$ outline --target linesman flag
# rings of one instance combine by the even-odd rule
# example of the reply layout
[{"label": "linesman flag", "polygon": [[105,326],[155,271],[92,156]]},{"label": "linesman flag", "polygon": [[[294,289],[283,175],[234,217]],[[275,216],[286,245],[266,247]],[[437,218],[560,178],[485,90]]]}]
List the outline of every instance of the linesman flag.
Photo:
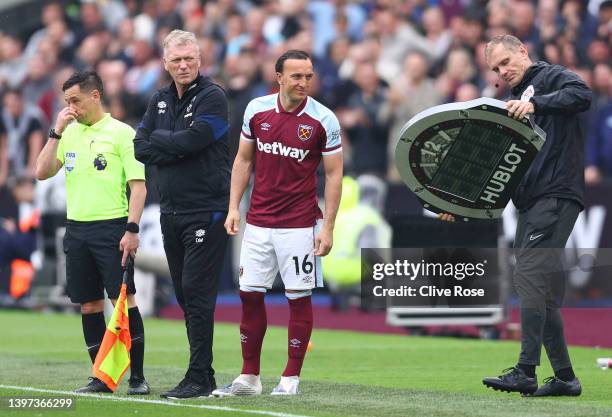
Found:
[{"label": "linesman flag", "polygon": [[131,339],[129,325],[127,295],[127,284],[130,270],[133,270],[133,260],[129,256],[124,270],[122,283],[119,297],[115,305],[113,313],[107,326],[105,334],[93,366],[93,375],[105,383],[108,388],[114,392],[131,363],[130,357]]}]

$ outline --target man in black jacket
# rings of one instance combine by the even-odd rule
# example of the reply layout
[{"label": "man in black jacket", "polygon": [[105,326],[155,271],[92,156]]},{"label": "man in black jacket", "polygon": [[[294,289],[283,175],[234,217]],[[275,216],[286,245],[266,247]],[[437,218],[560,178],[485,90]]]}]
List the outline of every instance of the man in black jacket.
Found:
[{"label": "man in black jacket", "polygon": [[228,149],[228,103],[224,91],[210,80],[199,75],[200,53],[196,37],[190,32],[174,30],[163,41],[164,66],[174,81],[169,86],[158,91],[152,98],[142,121],[138,127],[134,142],[136,159],[157,170],[157,187],[161,201],[161,223],[165,250],[177,299],[184,312],[190,349],[189,367],[183,380],[173,389],[160,395],[166,398],[184,398],[207,397],[216,387],[212,365],[213,322],[219,276],[221,271],[227,239],[223,224],[228,205],[230,172],[231,172]]},{"label": "man in black jacket", "polygon": [[[544,62],[532,62],[525,47],[518,38],[510,35],[501,35],[492,39],[486,46],[485,54],[489,68],[511,87],[511,95],[507,105],[509,116],[520,120],[529,115],[547,134],[546,142],[514,194],[513,201],[520,213],[514,243],[517,261],[514,276],[514,284],[521,303],[521,326],[522,330],[521,351],[517,365],[506,370],[502,376],[483,378],[483,384],[497,390],[536,396],[581,395],[581,386],[573,371],[563,332],[563,324],[559,309],[564,293],[565,279],[562,248],[564,248],[579,213],[584,207],[584,164],[583,159],[584,135],[577,115],[589,108],[592,95],[590,90],[578,75],[558,65],[551,65]],[[542,343],[545,348],[555,374],[538,388],[535,367],[539,365]],[[440,219],[450,221],[455,220],[451,214],[439,214]]]},{"label": "man in black jacket", "polygon": [[[563,297],[565,276],[562,270],[562,252],[579,213],[584,207],[584,164],[583,160],[584,134],[580,126],[578,114],[588,109],[591,101],[591,91],[579,76],[563,67],[542,62],[532,62],[524,45],[513,35],[500,35],[489,41],[485,53],[489,68],[511,87],[511,96],[507,104],[509,115],[519,120],[529,115],[548,134],[545,144],[514,194],[513,200],[519,212],[515,244],[517,259],[514,277],[514,284],[521,303],[521,322],[522,330],[521,351],[517,365],[498,377],[483,379],[484,385],[498,390],[528,394],[535,396],[580,395],[581,386],[573,371],[563,332],[563,324],[559,309]],[[542,343],[545,348],[555,374],[538,388],[535,367],[539,365]]]}]

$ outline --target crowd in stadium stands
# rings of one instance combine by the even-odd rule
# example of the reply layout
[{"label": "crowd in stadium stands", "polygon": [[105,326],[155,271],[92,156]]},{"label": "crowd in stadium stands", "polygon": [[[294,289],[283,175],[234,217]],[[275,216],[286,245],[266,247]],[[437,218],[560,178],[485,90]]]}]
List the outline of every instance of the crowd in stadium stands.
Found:
[{"label": "crowd in stadium stands", "polygon": [[170,81],[160,59],[160,42],[172,29],[181,28],[197,34],[203,60],[202,71],[224,87],[230,100],[231,139],[237,142],[244,110],[251,98],[278,91],[273,63],[282,52],[293,47],[311,52],[317,76],[311,95],[335,111],[343,129],[346,171],[354,176],[370,172],[392,182],[400,180],[392,162],[399,131],[405,122],[424,109],[442,103],[468,100],[483,96],[503,98],[506,92],[486,65],[483,47],[496,34],[513,33],[526,44],[533,58],[564,65],[579,74],[594,91],[593,106],[583,117],[587,132],[585,180],[591,185],[612,176],[612,0],[315,0],[181,0],[83,0],[79,2],[50,2],[40,9],[40,29],[26,33],[0,33],[0,188],[17,183],[16,179],[33,178],[33,162],[47,136],[48,127],[64,104],[60,84],[76,69],[95,68],[104,80],[107,109],[113,116],[136,127],[154,90]]}]

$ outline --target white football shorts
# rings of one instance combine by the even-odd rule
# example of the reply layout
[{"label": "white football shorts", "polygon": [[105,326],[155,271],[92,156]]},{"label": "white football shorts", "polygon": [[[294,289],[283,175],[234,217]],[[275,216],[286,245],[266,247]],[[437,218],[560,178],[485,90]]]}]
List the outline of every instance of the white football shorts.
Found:
[{"label": "white football shorts", "polygon": [[276,276],[279,271],[286,290],[306,290],[323,286],[321,259],[314,255],[314,239],[322,224],[322,220],[318,220],[316,226],[304,228],[267,228],[255,226],[247,223],[241,247],[239,277],[239,284],[242,285],[271,288]]}]

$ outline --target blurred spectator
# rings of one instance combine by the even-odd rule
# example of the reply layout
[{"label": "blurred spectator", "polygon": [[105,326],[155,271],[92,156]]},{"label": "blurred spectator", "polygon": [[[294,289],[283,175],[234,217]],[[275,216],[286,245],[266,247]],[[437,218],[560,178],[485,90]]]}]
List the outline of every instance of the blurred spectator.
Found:
[{"label": "blurred spectator", "polygon": [[464,83],[457,88],[455,100],[458,102],[463,102],[473,100],[481,97],[480,91],[478,89],[474,84],[468,83]]},{"label": "blurred spectator", "polygon": [[74,66],[79,70],[94,69],[103,58],[105,53],[105,46],[102,38],[96,35],[88,35],[83,41],[78,48],[74,62]]},{"label": "blurred spectator", "polygon": [[529,51],[534,51],[537,47],[539,40],[539,35],[537,26],[534,24],[536,20],[535,8],[532,2],[527,0],[517,0],[513,2],[512,9],[512,18],[511,22],[514,30],[514,34],[524,43]]},{"label": "blurred spectator", "polygon": [[587,56],[592,64],[609,64],[611,56],[610,55],[610,47],[609,42],[599,39],[595,39],[589,44],[587,52]]},{"label": "blurred spectator", "polygon": [[[390,161],[394,161],[395,150],[401,129],[413,116],[426,109],[440,104],[442,99],[436,88],[433,80],[428,77],[428,60],[422,53],[414,52],[405,57],[403,74],[390,86],[386,101],[381,108],[381,116],[390,123],[390,133],[388,141],[388,157]],[[400,180],[394,164],[389,165],[389,180]]]},{"label": "blurred spectator", "polygon": [[597,184],[604,178],[612,178],[612,103],[608,103],[605,107],[601,108],[596,114],[592,123],[587,139],[585,178],[586,184]]},{"label": "blurred spectator", "polygon": [[[274,94],[279,91],[279,87],[276,74],[275,67],[277,56],[271,55],[265,57],[261,64],[260,77],[260,81],[255,88],[253,92],[254,96],[257,97],[270,94]],[[319,70],[315,66],[315,72]],[[230,111],[230,118],[233,117]],[[318,74],[314,76],[318,78]]]},{"label": "blurred spectator", "polygon": [[104,26],[113,32],[116,32],[118,26],[128,15],[128,10],[123,1],[115,0],[105,0],[101,1],[97,0],[86,0],[83,2],[89,2],[96,3],[103,20]]},{"label": "blurred spectator", "polygon": [[42,96],[52,85],[52,77],[54,66],[49,66],[42,55],[37,53],[32,56],[29,63],[27,76],[22,88],[24,101],[28,105],[37,105]]},{"label": "blurred spectator", "polygon": [[[255,90],[260,77],[257,62],[257,58],[254,50],[245,49],[234,59],[228,59],[226,62],[227,66],[226,71],[229,77],[226,86],[229,105],[232,110],[229,115],[230,127],[229,143],[230,147],[230,155],[234,156],[237,150],[242,124],[244,112],[248,104],[253,98],[257,97]],[[272,74],[276,74],[272,68]]]},{"label": "blurred spectator", "polygon": [[431,59],[434,55],[432,48],[426,38],[421,35],[407,22],[402,20],[395,14],[393,9],[389,7],[383,7],[374,12],[374,21],[376,33],[380,40],[380,55],[376,66],[379,76],[388,83],[392,83],[401,72],[401,65],[403,60],[407,54],[413,51],[418,51],[424,54]]},{"label": "blurred spectator", "polygon": [[586,3],[582,0],[567,0],[562,3],[561,10],[561,15],[564,21],[563,36],[565,37],[581,51],[585,51],[597,32],[597,19],[586,11]]},{"label": "blurred spectator", "polygon": [[[94,0],[86,0],[81,2],[79,13],[79,19],[75,29],[75,33],[77,40],[77,44],[81,44],[86,38],[92,35],[100,34],[105,32],[108,30],[101,13],[98,3]],[[122,20],[120,17],[118,21]]]},{"label": "blurred spectator", "polygon": [[56,119],[57,113],[65,106],[65,102],[63,92],[61,88],[63,84],[75,70],[73,66],[67,66],[58,70],[53,76],[53,82],[49,89],[43,93],[38,103],[38,107],[42,112],[45,121],[49,124]]},{"label": "blurred spectator", "polygon": [[98,72],[104,84],[104,95],[106,103],[111,114],[116,119],[124,121],[133,127],[135,127],[146,109],[145,104],[147,101],[145,98],[141,99],[131,93],[126,89],[125,85],[127,70],[127,66],[122,60],[103,60],[98,66]]},{"label": "blurred spectator", "polygon": [[220,60],[221,54],[220,48],[216,41],[211,37],[200,37],[198,40],[200,49],[202,65],[201,64],[200,72],[203,76],[216,77],[220,74],[221,70]]},{"label": "blurred spectator", "polygon": [[452,37],[451,32],[447,29],[443,14],[441,9],[437,7],[432,7],[425,10],[422,17],[423,28],[425,32],[426,37],[430,44],[433,51],[435,62],[442,60],[447,54],[452,42]]},{"label": "blurred spectator", "polygon": [[447,58],[445,71],[438,77],[437,84],[437,88],[445,101],[450,102],[455,101],[456,92],[458,87],[462,84],[468,82],[478,82],[476,75],[476,68],[469,52],[465,48],[451,50]]},{"label": "blurred spectator", "polygon": [[323,58],[313,58],[315,68],[321,89],[321,97],[323,104],[329,107],[336,107],[337,99],[336,95],[337,86],[342,82],[340,78],[339,71],[340,65],[347,57],[350,46],[350,40],[345,37],[339,37],[329,45],[328,52]]},{"label": "blurred spectator", "polygon": [[388,128],[380,113],[381,108],[385,101],[385,94],[373,63],[367,62],[358,65],[355,70],[353,80],[357,88],[348,98],[345,108],[338,110],[338,118],[345,130],[348,146],[351,152],[349,171],[357,175],[368,173],[375,174],[384,178],[387,171],[387,148]]},{"label": "blurred spectator", "polygon": [[106,97],[116,97],[126,90],[124,83],[127,72],[127,65],[122,60],[105,60],[100,62],[97,68],[97,71],[104,84],[104,92]]},{"label": "blurred spectator", "polygon": [[131,56],[133,53],[131,49],[133,41],[136,39],[135,34],[135,29],[134,20],[127,18],[118,23],[116,35],[110,42],[106,53],[107,57],[124,61],[126,65],[132,65]]},{"label": "blurred spectator", "polygon": [[157,0],[157,9],[156,30],[162,27],[167,27],[172,29],[179,28],[183,27],[183,20],[180,15],[178,11],[179,10],[178,5],[179,2],[176,0]]},{"label": "blurred spectator", "polygon": [[271,32],[264,34],[263,30],[266,16],[262,8],[252,8],[247,14],[245,20],[244,27],[246,31],[228,40],[226,54],[230,57],[240,54],[241,48],[246,47],[255,51],[262,56],[268,52],[269,47],[281,42],[284,40],[280,32],[280,28],[275,32]]},{"label": "blurred spectator", "polygon": [[467,48],[473,51],[479,42],[483,40],[485,32],[485,26],[484,17],[481,10],[474,9],[464,16],[464,24],[461,38],[462,46]]},{"label": "blurred spectator", "polygon": [[147,100],[156,89],[157,84],[162,69],[159,61],[154,54],[154,50],[149,43],[143,40],[135,40],[132,45],[132,54],[131,58],[133,65],[128,71],[125,78],[125,88],[130,93],[141,97]]},{"label": "blurred spectator", "polygon": [[36,231],[38,227],[39,219],[38,212],[33,209],[34,185],[31,179],[25,178],[18,178],[10,188],[11,192],[9,197],[18,210],[16,217],[0,217],[0,305],[6,304],[6,297],[9,296],[15,299],[25,296],[29,290],[34,273],[30,258],[36,247]]},{"label": "blurred spectator", "polygon": [[142,5],[141,13],[134,17],[134,35],[135,39],[145,40],[151,43],[155,41],[155,21],[157,13],[155,0],[145,0]]},{"label": "blurred spectator", "polygon": [[609,39],[612,35],[612,0],[606,0],[602,1],[599,7],[597,27],[596,34],[601,39]]},{"label": "blurred spectator", "polygon": [[27,57],[23,54],[22,43],[17,37],[7,35],[3,35],[0,31],[0,91],[4,88],[15,88],[21,85],[27,74]]},{"label": "blurred spectator", "polygon": [[[490,0],[487,5],[487,23],[489,32],[501,28],[506,32],[509,32],[506,28],[510,26],[512,13],[511,12],[511,2],[507,0]],[[489,39],[493,36],[489,33]]]},{"label": "blurred spectator", "polygon": [[[309,2],[307,8],[312,17],[313,23],[313,32],[317,34],[313,49],[314,56],[319,58],[325,55],[328,49],[329,44],[340,36],[344,36],[348,38],[352,41],[360,41],[363,37],[363,27],[367,18],[365,10],[361,5],[344,0],[322,1],[318,0]],[[342,28],[342,33],[338,30]]]},{"label": "blurred spectator", "polygon": [[596,108],[599,109],[609,103],[611,98],[610,91],[612,84],[612,71],[609,64],[600,63],[595,66],[593,72],[593,84],[592,82],[593,97],[592,108]]},{"label": "blurred spectator", "polygon": [[60,53],[67,53],[63,51],[68,51],[74,48],[75,38],[74,34],[68,29],[64,12],[61,3],[57,1],[53,1],[44,5],[41,10],[41,22],[43,27],[32,34],[29,39],[24,52],[25,56],[29,57],[40,51],[40,43],[47,39],[51,41]]},{"label": "blurred spectator", "polygon": [[8,177],[21,177],[34,178],[36,159],[43,145],[44,140],[41,121],[41,114],[37,107],[23,102],[21,90],[13,89],[7,91],[3,98],[2,121],[6,131],[7,143],[8,173]]},{"label": "blurred spectator", "polygon": [[550,42],[554,42],[559,30],[560,20],[558,12],[559,8],[559,0],[539,0],[537,7],[537,25],[539,33],[538,46],[539,47],[543,44]]}]

